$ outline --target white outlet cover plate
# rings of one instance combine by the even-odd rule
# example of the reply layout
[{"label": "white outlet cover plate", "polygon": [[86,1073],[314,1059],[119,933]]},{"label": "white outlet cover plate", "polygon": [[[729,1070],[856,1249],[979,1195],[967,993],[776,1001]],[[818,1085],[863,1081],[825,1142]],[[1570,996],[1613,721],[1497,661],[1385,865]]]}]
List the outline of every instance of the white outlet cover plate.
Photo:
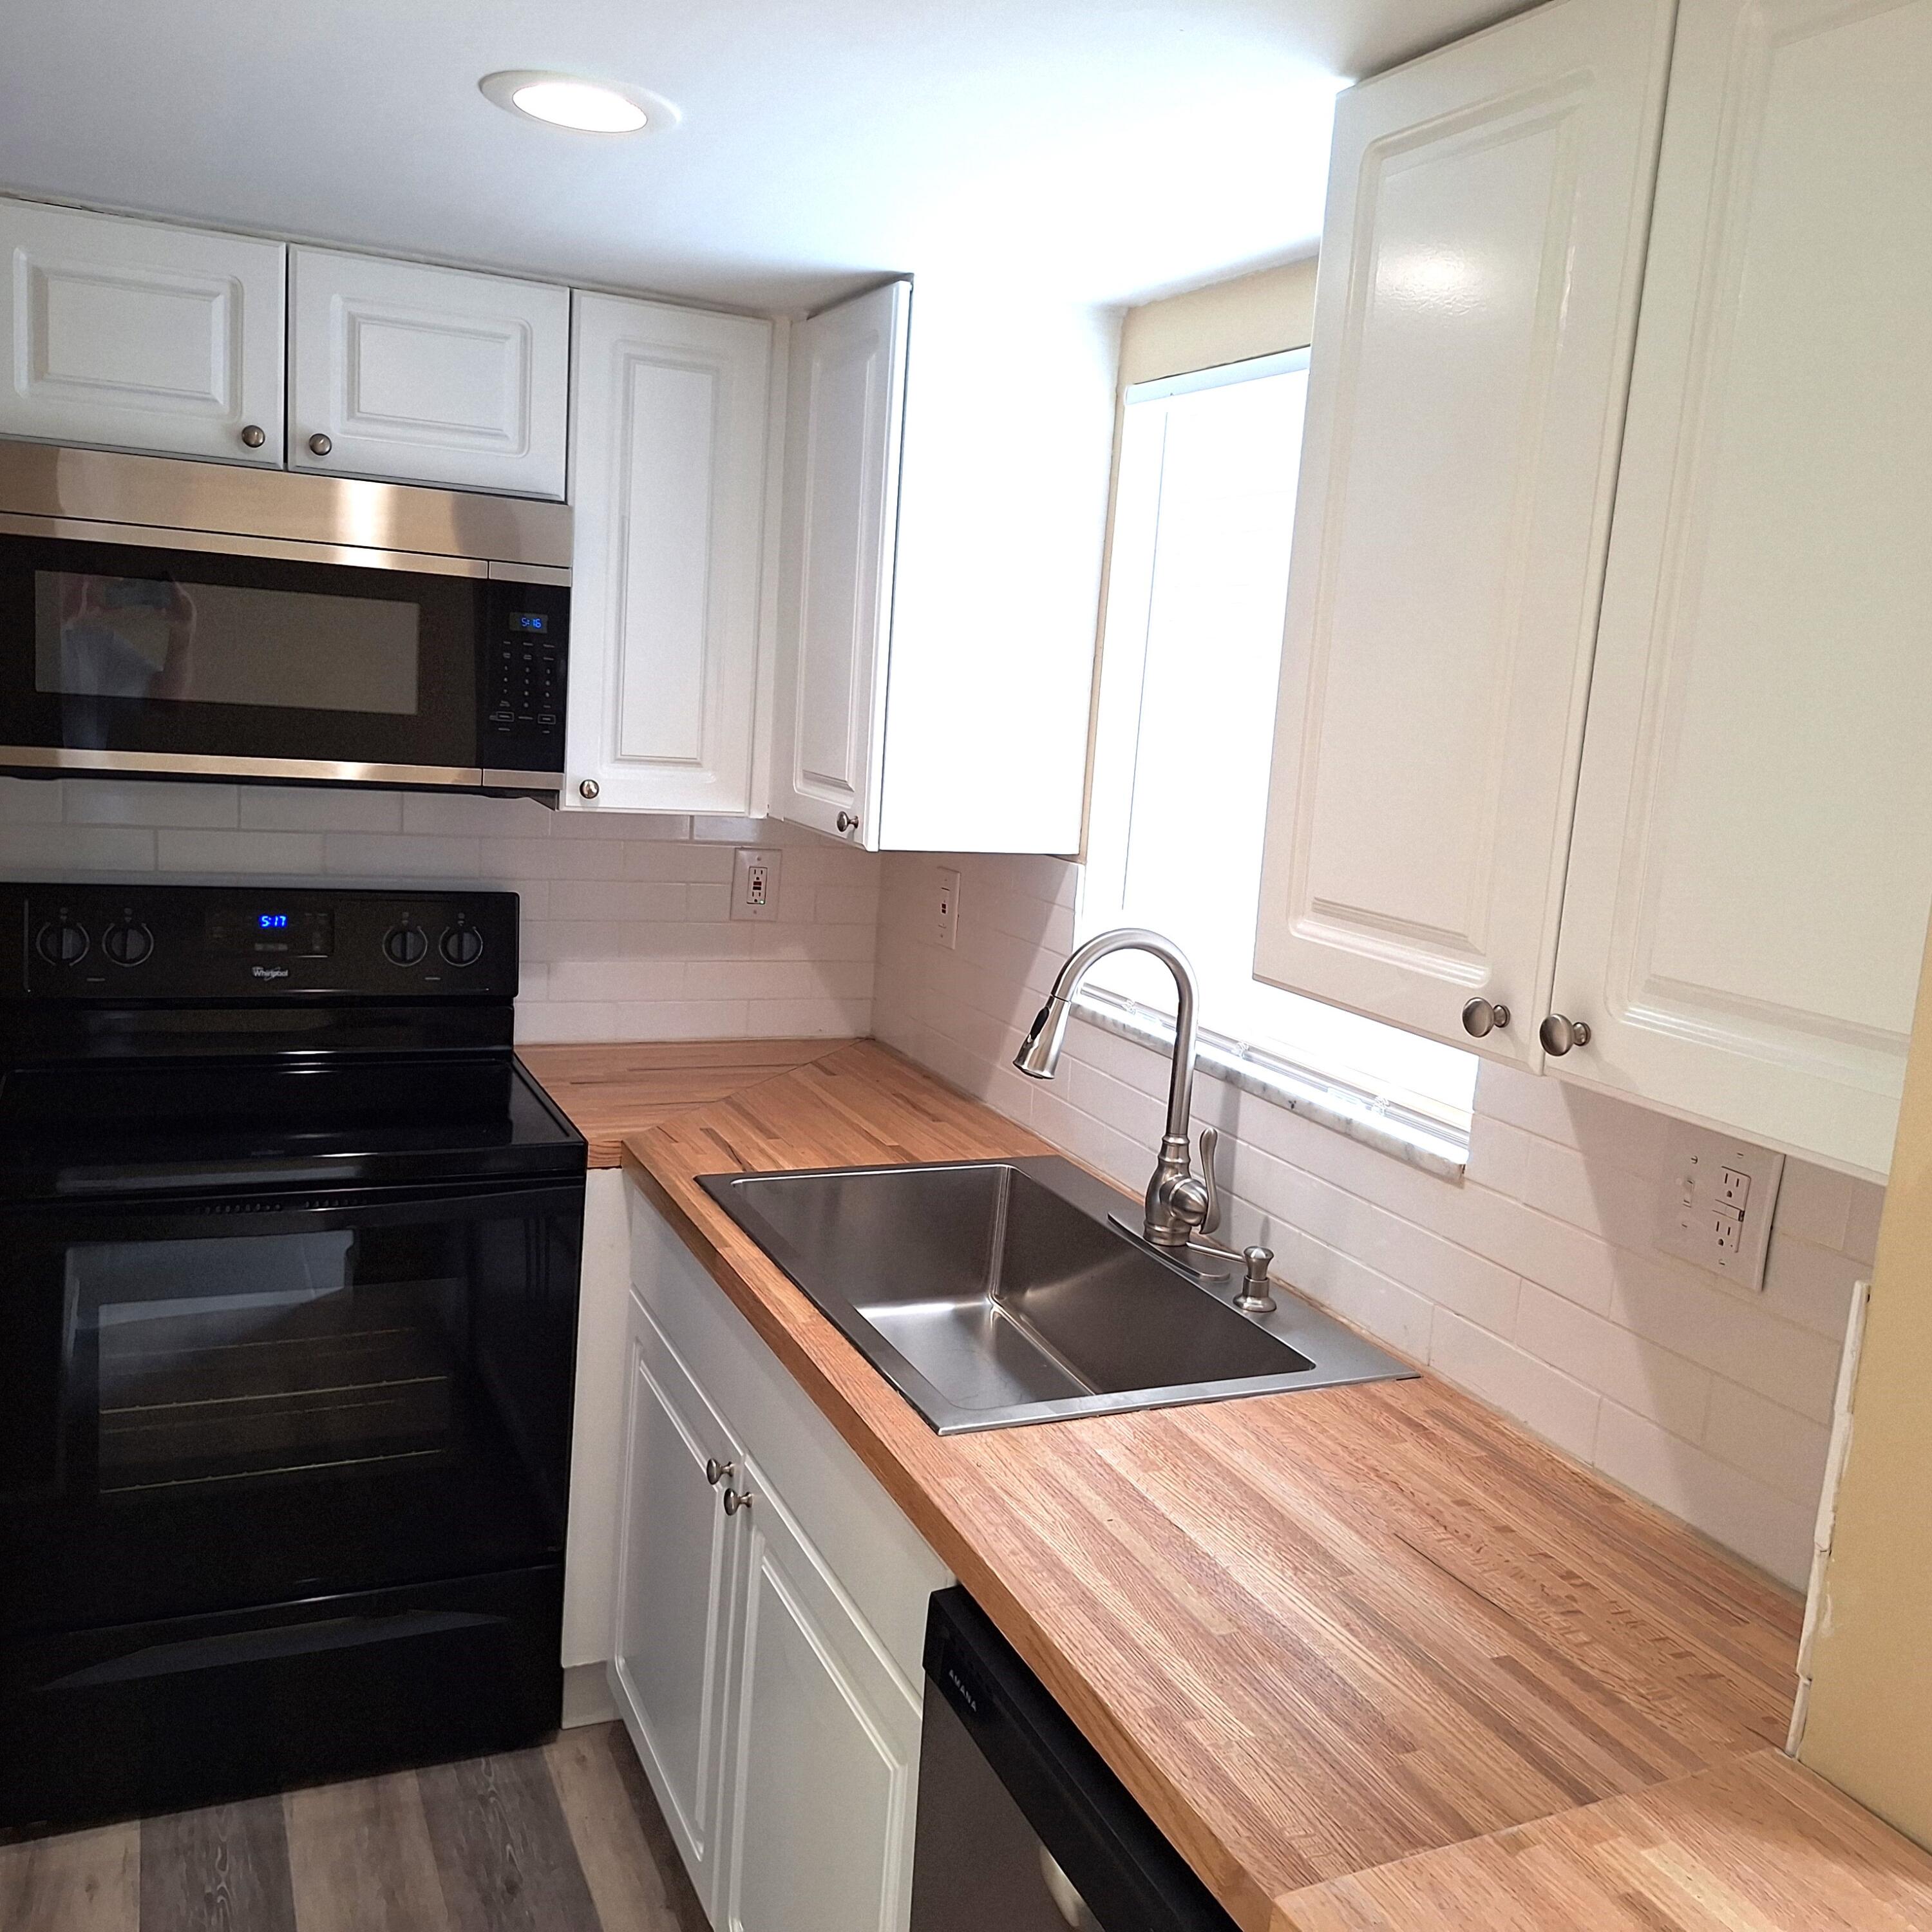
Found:
[{"label": "white outlet cover plate", "polygon": [[[777,917],[782,852],[778,848],[735,848],[730,917],[734,920],[768,920]],[[761,879],[764,895],[760,902],[755,887]]]},{"label": "white outlet cover plate", "polygon": [[938,868],[938,892],[936,896],[934,936],[938,944],[944,947],[956,949],[961,874],[956,868]]},{"label": "white outlet cover plate", "polygon": [[1761,1289],[1772,1220],[1785,1162],[1783,1155],[1688,1123],[1672,1122],[1667,1138],[1658,1207],[1657,1246],[1750,1292]]}]

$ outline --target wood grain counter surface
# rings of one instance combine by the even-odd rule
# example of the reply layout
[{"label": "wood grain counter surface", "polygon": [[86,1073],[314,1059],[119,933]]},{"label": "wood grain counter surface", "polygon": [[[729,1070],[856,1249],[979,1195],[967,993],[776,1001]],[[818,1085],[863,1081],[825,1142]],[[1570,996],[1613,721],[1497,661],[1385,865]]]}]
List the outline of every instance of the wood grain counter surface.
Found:
[{"label": "wood grain counter surface", "polygon": [[1277,1925],[1288,1932],[1540,1932],[1546,1928],[1588,1928],[1591,1932],[1797,1932],[1855,1927],[1874,1932],[1922,1932],[1932,1924],[1932,1858],[1826,1782],[1778,1752],[1766,1750],[1681,1779],[1294,1894],[1282,1902]]},{"label": "wood grain counter surface", "polygon": [[518,1055],[586,1138],[590,1168],[616,1167],[625,1138],[698,1106],[725,1099],[764,1081],[837,1052],[849,1041],[818,1039],[525,1046]]},{"label": "wood grain counter surface", "polygon": [[[1789,1592],[1734,1564],[1691,1533],[1429,1378],[938,1438],[695,1184],[700,1174],[1051,1152],[1043,1142],[869,1042],[846,1046],[627,1138],[622,1164],[1247,1932],[1376,1932],[1391,1927],[1617,1925],[1615,1918],[1412,1913],[1341,1882],[1419,1858],[1461,1857],[1474,1874],[1514,1831],[1640,1793],[1684,1792],[1783,1742],[1792,1700],[1800,1606]],[[1757,1917],[1638,1916],[1646,1932],[1817,1925],[1765,1910]],[[1615,1830],[1661,1832],[1655,1812],[1605,1810]],[[1888,1928],[1920,1922],[1875,1916],[1844,1922]]]}]

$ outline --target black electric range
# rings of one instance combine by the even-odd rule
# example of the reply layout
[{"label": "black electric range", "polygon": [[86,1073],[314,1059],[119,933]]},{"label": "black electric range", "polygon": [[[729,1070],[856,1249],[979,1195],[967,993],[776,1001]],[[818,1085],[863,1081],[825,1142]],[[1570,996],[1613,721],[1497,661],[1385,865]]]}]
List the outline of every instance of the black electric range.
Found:
[{"label": "black electric range", "polygon": [[562,1549],[585,1165],[585,1144],[516,1061],[510,1042],[518,938],[514,895],[23,884],[0,890],[0,1826],[62,1822],[195,1802],[531,1742],[559,1721]]}]

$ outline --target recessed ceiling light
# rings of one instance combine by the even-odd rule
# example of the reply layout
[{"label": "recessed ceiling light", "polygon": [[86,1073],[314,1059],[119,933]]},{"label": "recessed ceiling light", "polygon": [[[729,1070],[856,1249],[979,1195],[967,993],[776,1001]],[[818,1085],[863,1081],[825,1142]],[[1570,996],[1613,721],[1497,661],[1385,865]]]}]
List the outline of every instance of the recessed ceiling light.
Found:
[{"label": "recessed ceiling light", "polygon": [[596,82],[566,74],[538,70],[504,70],[488,75],[478,83],[482,92],[496,104],[510,111],[554,125],[600,134],[660,131],[676,125],[679,112],[670,103],[645,90],[622,84]]}]

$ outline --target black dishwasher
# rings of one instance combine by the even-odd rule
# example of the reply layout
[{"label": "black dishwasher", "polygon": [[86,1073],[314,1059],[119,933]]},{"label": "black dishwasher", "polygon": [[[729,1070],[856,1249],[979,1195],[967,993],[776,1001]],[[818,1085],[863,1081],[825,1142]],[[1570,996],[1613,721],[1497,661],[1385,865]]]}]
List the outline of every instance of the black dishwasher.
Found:
[{"label": "black dishwasher", "polygon": [[926,1677],[910,1932],[1233,1932],[1235,1924],[964,1591],[953,1588],[932,1598],[924,1656]]}]

